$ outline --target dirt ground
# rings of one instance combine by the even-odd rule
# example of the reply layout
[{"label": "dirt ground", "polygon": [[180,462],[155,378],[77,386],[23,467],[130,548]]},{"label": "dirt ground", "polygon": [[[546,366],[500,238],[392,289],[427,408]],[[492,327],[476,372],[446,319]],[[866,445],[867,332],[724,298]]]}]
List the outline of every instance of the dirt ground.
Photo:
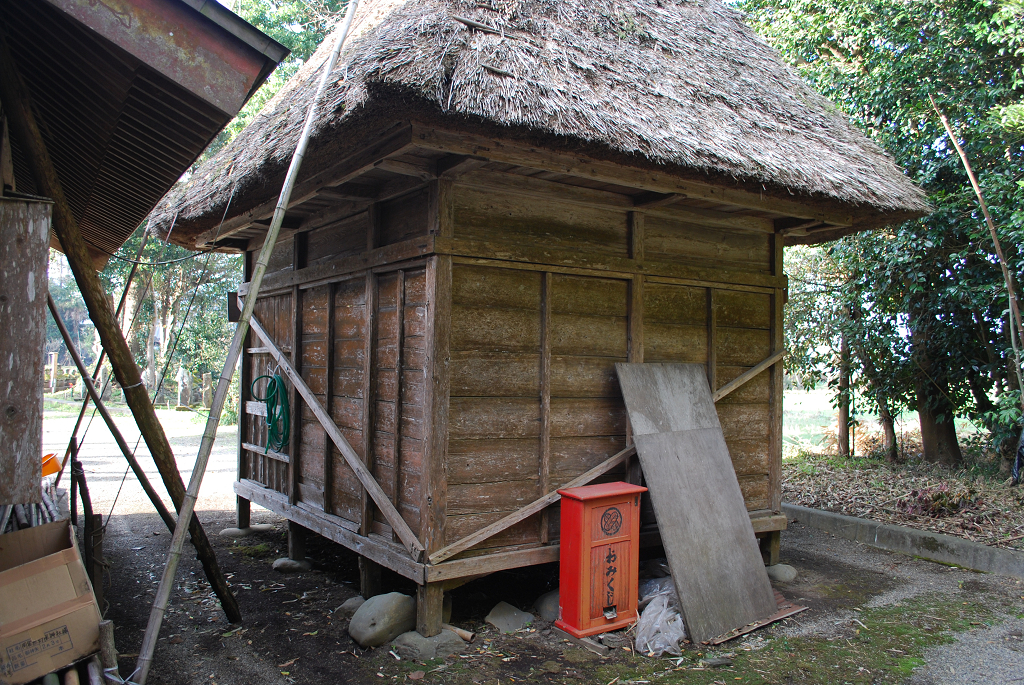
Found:
[{"label": "dirt ground", "polygon": [[[499,635],[482,619],[499,600],[528,610],[537,597],[557,584],[557,567],[551,565],[494,574],[454,590],[452,623],[479,634],[462,655],[420,663],[399,660],[386,648],[360,650],[333,611],[359,591],[356,556],[324,539],[311,539],[307,549],[314,569],[287,577],[271,570],[273,560],[285,554],[284,522],[254,506],[253,521],[274,524],[273,531],[235,540],[215,534],[234,523],[235,431],[223,428],[197,508],[244,613],[242,625],[227,625],[196,561],[185,554],[149,681],[155,685],[249,685],[253,683],[449,683],[453,685],[497,685],[514,682],[623,684],[628,683],[910,683],[917,685],[1020,682],[1024,673],[1024,588],[1019,581],[951,568],[869,548],[793,523],[783,535],[782,558],[800,572],[795,582],[776,585],[789,599],[810,608],[797,616],[712,650],[688,644],[681,657],[646,658],[620,646],[602,657],[558,638],[542,620],[513,635]],[[170,537],[131,477],[124,484],[109,522],[104,552],[109,565],[106,616],[114,620],[123,676],[132,672]],[[109,512],[125,469],[107,432],[94,423],[82,453],[97,512]],[[187,479],[203,426],[191,414],[160,412]],[[45,424],[47,446],[55,452],[69,435],[72,418],[50,414]],[[413,591],[412,584],[394,575],[385,577],[384,590]],[[134,445],[133,423],[124,418],[126,438]]]}]

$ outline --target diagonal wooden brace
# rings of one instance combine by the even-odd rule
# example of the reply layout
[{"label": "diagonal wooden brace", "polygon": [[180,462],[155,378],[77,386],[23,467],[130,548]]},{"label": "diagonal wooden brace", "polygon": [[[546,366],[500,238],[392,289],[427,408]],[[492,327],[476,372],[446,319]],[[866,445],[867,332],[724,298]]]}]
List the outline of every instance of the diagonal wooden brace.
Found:
[{"label": "diagonal wooden brace", "polygon": [[[539,512],[560,499],[560,495],[555,491],[550,492],[518,510],[479,530],[435,552],[429,556],[430,563],[437,564],[479,543],[517,523]],[[636,446],[629,446],[573,480],[557,489],[567,489],[584,485],[614,468],[636,453]]]},{"label": "diagonal wooden brace", "polygon": [[269,354],[274,358],[324,429],[392,528],[406,547],[418,561],[422,558],[424,548],[375,479],[311,390],[268,334],[253,314],[250,322],[251,328],[263,340]]},{"label": "diagonal wooden brace", "polygon": [[782,349],[774,353],[730,382],[713,392],[712,398],[714,402],[717,402],[737,389],[766,369],[781,361],[786,354],[786,350]]}]

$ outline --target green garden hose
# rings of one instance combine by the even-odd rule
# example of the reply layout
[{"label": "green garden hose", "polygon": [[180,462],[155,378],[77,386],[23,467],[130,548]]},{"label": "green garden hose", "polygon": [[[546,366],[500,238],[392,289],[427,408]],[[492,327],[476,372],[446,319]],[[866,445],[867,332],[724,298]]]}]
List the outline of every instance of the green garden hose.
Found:
[{"label": "green garden hose", "polygon": [[[286,386],[283,378],[276,374],[272,376],[264,375],[260,376],[253,380],[250,389],[251,394],[254,399],[265,403],[267,412],[266,419],[268,429],[267,452],[271,450],[280,451],[288,442],[290,434],[290,417]],[[255,384],[262,379],[268,379],[268,383],[265,397],[260,397],[257,393]]]}]

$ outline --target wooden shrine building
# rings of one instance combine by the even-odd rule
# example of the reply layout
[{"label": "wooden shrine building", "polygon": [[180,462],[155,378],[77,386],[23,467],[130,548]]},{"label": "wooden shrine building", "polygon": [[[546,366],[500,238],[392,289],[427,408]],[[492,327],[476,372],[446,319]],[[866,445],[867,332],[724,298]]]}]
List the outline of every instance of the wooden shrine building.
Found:
[{"label": "wooden shrine building", "polygon": [[[256,325],[243,360],[238,493],[240,525],[246,526],[252,501],[362,554],[364,593],[372,593],[374,565],[383,565],[419,583],[418,630],[427,635],[439,631],[442,590],[485,573],[558,559],[558,502],[462,550],[467,536],[516,512],[624,450],[631,438],[613,364],[618,361],[704,363],[713,391],[782,349],[786,278],[782,270],[784,245],[820,242],[926,213],[923,195],[889,159],[798,77],[728,8],[713,0],[584,0],[572,3],[513,0],[489,8],[456,0],[390,1],[364,1],[322,106],[314,136],[256,307]],[[262,243],[319,69],[327,57],[330,40],[238,138],[166,197],[151,219],[181,245],[245,252],[247,281]],[[781,512],[782,370],[776,364],[718,403],[719,415],[755,534],[770,538],[787,525]],[[292,437],[287,447],[267,453],[263,405],[250,399],[250,381],[283,365],[295,368],[319,405],[320,421],[297,389],[292,395]],[[332,434],[343,438],[374,480],[370,489],[357,478]],[[619,459],[602,478],[642,478],[636,464]],[[648,510],[646,539],[657,542],[657,523]]]}]

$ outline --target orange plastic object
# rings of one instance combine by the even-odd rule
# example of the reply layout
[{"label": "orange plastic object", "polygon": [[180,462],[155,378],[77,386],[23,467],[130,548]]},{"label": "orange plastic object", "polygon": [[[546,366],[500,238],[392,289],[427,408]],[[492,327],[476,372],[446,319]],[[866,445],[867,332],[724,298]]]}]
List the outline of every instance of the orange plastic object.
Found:
[{"label": "orange plastic object", "polygon": [[622,482],[617,482],[561,490],[561,518],[559,616],[555,626],[578,638],[627,627],[637,620],[639,529],[640,496],[647,488]]},{"label": "orange plastic object", "polygon": [[54,474],[60,471],[61,465],[57,459],[56,454],[53,453],[42,456],[42,476],[46,476]]}]

